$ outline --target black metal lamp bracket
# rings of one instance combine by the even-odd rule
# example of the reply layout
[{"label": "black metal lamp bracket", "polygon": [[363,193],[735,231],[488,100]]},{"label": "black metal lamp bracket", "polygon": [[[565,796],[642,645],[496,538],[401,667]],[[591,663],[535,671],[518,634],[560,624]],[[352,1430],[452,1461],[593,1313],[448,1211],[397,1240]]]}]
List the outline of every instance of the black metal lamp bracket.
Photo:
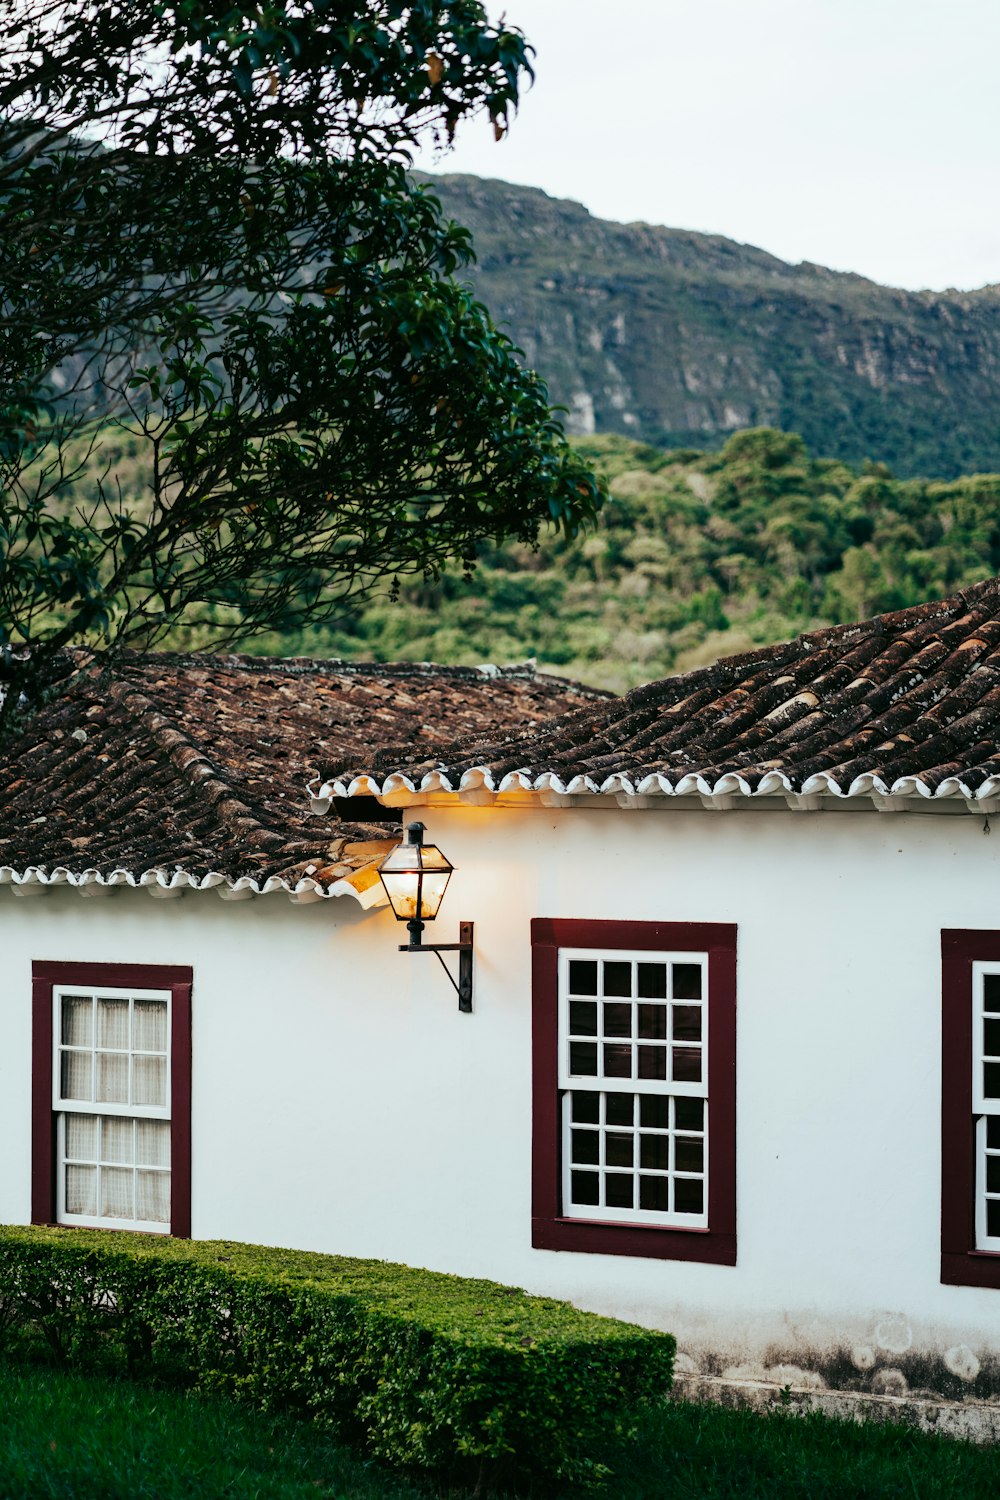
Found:
[{"label": "black metal lamp bracket", "polygon": [[[473,940],[474,922],[459,923],[459,942],[448,944],[424,944],[419,940],[423,923],[411,923],[411,942],[399,945],[399,951],[410,953],[435,953],[458,997],[458,1006],[461,1013],[471,1013],[473,1008]],[[441,956],[446,952],[457,952],[459,956],[458,982]],[[415,925],[419,928],[415,934],[412,929]]]}]

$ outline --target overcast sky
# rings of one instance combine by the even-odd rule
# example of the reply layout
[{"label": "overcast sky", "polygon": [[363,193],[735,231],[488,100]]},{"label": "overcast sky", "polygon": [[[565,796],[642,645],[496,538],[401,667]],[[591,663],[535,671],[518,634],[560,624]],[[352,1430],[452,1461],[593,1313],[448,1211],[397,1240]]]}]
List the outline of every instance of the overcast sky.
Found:
[{"label": "overcast sky", "polygon": [[496,145],[487,121],[473,121],[442,160],[425,153],[418,164],[430,170],[464,171],[537,186],[556,196],[577,199],[598,216],[717,232],[765,248],[789,261],[810,260],[902,287],[969,288],[1000,280],[1000,0],[504,0],[508,19],[522,28],[537,48],[537,79],[506,140]]}]

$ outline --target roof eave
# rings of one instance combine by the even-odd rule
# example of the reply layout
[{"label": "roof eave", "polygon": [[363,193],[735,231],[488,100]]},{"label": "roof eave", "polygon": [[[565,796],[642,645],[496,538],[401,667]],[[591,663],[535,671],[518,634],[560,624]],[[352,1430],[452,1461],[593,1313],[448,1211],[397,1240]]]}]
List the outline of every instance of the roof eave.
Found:
[{"label": "roof eave", "polygon": [[400,770],[381,778],[369,773],[325,783],[311,792],[314,812],[327,812],[333,798],[375,797],[385,805],[403,807],[428,804],[582,806],[611,805],[634,809],[661,806],[708,806],[715,810],[784,806],[800,812],[850,805],[855,809],[866,805],[880,811],[969,811],[983,815],[1000,812],[1000,778],[991,777],[974,786],[953,775],[932,786],[916,775],[899,778],[889,786],[874,772],[855,775],[847,785],[825,772],[807,777],[799,787],[780,771],[769,771],[755,784],[732,772],[715,779],[687,771],[672,779],[661,772],[635,775],[617,772],[598,781],[588,776],[517,770],[496,778],[488,766],[477,766],[460,773],[439,768],[413,780]]},{"label": "roof eave", "polygon": [[276,874],[261,878],[250,875],[230,876],[214,871],[200,874],[182,869],[149,868],[139,873],[120,867],[104,870],[95,868],[73,871],[64,866],[29,865],[21,869],[8,865],[0,866],[0,888],[9,887],[16,896],[40,895],[55,888],[70,888],[83,895],[94,896],[124,888],[141,889],[160,899],[176,898],[189,892],[213,891],[224,900],[238,900],[284,893],[293,903],[302,905],[341,896],[351,896],[364,910],[388,903],[377,874],[378,860],[373,860],[324,881],[306,875],[292,881]]}]

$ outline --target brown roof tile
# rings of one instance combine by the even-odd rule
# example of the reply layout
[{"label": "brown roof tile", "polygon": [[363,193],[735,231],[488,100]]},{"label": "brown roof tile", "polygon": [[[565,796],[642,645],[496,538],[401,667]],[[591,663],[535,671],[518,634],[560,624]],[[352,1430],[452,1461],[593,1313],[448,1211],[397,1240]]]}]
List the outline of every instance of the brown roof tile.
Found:
[{"label": "brown roof tile", "polygon": [[710,667],[634,689],[622,698],[585,706],[540,729],[517,737],[468,737],[426,756],[380,752],[320,789],[327,794],[377,790],[457,790],[465,785],[497,791],[527,789],[574,793],[700,794],[705,795],[792,793],[996,796],[1000,793],[1000,580],[990,580],[946,599],[849,625],[818,631],[777,646],[721,660]]},{"label": "brown roof tile", "polygon": [[397,836],[391,826],[315,816],[306,791],[306,782],[371,754],[387,743],[415,748],[457,735],[489,738],[514,727],[520,732],[599,695],[568,681],[536,674],[531,666],[503,669],[438,668],[416,664],[381,666],[315,660],[163,654],[120,657],[113,672],[82,656],[58,696],[26,719],[0,755],[0,878],[31,871],[77,882],[89,871],[137,882],[157,870],[159,883],[235,884],[293,890],[300,884],[323,893],[378,858]]}]

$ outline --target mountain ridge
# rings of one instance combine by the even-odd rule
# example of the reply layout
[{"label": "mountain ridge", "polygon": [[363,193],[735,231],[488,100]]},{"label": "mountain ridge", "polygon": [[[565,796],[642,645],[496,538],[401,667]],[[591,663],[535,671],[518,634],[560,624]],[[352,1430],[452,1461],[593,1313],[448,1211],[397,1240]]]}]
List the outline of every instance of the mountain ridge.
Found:
[{"label": "mountain ridge", "polygon": [[1000,283],[968,291],[907,291],[807,261],[793,265],[766,251],[717,234],[598,219],[573,199],[557,199],[539,189],[461,174],[418,174],[453,217],[472,231],[479,262],[463,274],[566,409],[568,430],[579,435],[612,431],[666,448],[715,447],[742,428],[766,426],[801,432],[811,448],[853,463],[882,460],[903,476],[947,477],[1000,468]]}]

